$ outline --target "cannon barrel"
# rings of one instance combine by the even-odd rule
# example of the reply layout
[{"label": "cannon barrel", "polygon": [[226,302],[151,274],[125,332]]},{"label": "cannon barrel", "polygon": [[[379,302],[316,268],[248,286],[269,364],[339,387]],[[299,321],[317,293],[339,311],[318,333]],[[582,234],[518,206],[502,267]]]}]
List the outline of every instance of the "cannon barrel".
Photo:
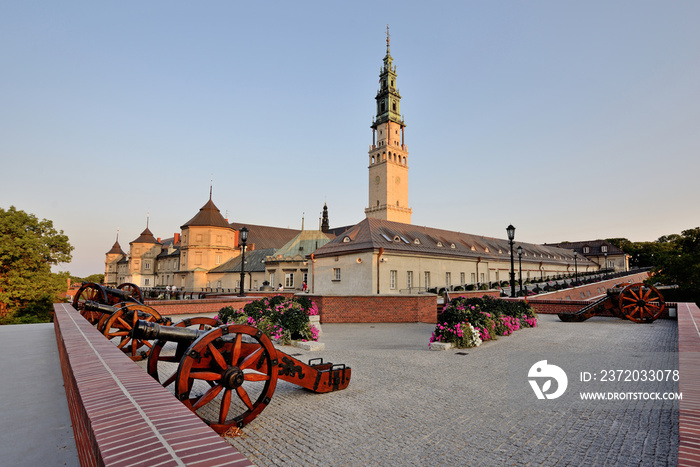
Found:
[{"label": "cannon barrel", "polygon": [[147,340],[161,340],[177,342],[189,343],[193,342],[202,335],[206,334],[209,331],[192,329],[184,327],[166,326],[155,323],[142,320],[138,320],[133,328],[131,332],[131,337],[136,339]]},{"label": "cannon barrel", "polygon": [[123,300],[130,301],[135,301],[133,295],[131,291],[122,289],[107,287],[103,287],[106,293],[111,296],[116,297]]},{"label": "cannon barrel", "polygon": [[114,306],[109,305],[94,301],[89,300],[84,302],[83,309],[87,311],[94,311],[111,314],[118,310],[118,308]]}]

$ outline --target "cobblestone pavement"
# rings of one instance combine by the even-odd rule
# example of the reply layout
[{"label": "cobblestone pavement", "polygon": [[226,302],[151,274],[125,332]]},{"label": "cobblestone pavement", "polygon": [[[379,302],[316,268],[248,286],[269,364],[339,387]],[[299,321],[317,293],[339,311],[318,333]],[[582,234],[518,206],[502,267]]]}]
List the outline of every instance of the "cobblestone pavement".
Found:
[{"label": "cobblestone pavement", "polygon": [[[581,370],[593,372],[602,366],[612,369],[646,368],[653,369],[677,368],[677,326],[675,321],[660,320],[644,326],[615,318],[594,318],[582,323],[563,323],[554,315],[540,315],[538,328],[525,329],[476,348],[438,352],[427,350],[432,324],[325,324],[321,341],[327,345],[323,352],[308,352],[292,347],[277,347],[303,361],[318,357],[352,366],[352,379],[348,389],[328,394],[315,394],[280,380],[271,402],[258,418],[244,428],[242,436],[227,439],[256,465],[318,465],[349,466],[372,465],[546,465],[676,465],[678,446],[678,402],[661,401],[574,401],[583,385],[578,381]],[[529,367],[540,359],[547,359],[567,370],[570,388],[562,401],[538,401],[526,380]],[[631,391],[640,387],[610,382],[605,390]],[[662,389],[677,390],[677,383],[665,383]]]}]

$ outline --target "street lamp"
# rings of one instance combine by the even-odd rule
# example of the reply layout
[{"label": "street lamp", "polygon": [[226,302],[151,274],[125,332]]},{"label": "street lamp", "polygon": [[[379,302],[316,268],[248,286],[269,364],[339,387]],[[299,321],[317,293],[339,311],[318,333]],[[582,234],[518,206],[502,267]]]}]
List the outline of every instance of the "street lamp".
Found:
[{"label": "street lamp", "polygon": [[517,251],[519,259],[519,282],[520,296],[523,296],[523,292],[522,271],[522,255],[523,251],[521,246],[518,246]]},{"label": "street lamp", "polygon": [[511,297],[514,298],[515,296],[515,283],[514,260],[514,253],[513,249],[515,233],[515,227],[511,224],[506,228],[509,241],[510,249],[510,259],[511,263],[510,280]]},{"label": "street lamp", "polygon": [[244,290],[245,274],[245,256],[246,244],[248,237],[248,229],[244,226],[239,231],[240,235],[240,239],[242,250],[241,272],[240,287],[240,291],[239,296],[245,296]]},{"label": "street lamp", "polygon": [[578,285],[577,272],[577,253],[578,252],[574,251],[575,269],[575,281],[576,285]]}]

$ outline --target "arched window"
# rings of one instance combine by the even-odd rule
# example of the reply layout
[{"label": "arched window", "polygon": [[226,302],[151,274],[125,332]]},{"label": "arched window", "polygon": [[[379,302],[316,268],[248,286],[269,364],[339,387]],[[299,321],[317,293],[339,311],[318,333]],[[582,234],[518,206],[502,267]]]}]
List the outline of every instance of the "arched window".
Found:
[{"label": "arched window", "polygon": [[374,164],[375,162],[375,156],[372,156],[371,159],[371,164]]}]

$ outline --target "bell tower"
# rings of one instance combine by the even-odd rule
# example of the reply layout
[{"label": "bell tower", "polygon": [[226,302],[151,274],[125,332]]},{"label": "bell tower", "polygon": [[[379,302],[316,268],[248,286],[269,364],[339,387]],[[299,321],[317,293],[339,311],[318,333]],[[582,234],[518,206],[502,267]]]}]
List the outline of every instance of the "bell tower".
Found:
[{"label": "bell tower", "polygon": [[367,217],[376,218],[410,224],[412,211],[408,206],[408,153],[404,137],[405,122],[400,112],[400,96],[397,85],[396,67],[390,54],[390,40],[389,29],[387,25],[386,53],[379,75],[379,89],[376,96],[377,112],[372,123],[372,143],[369,149],[369,206],[364,210]]}]

